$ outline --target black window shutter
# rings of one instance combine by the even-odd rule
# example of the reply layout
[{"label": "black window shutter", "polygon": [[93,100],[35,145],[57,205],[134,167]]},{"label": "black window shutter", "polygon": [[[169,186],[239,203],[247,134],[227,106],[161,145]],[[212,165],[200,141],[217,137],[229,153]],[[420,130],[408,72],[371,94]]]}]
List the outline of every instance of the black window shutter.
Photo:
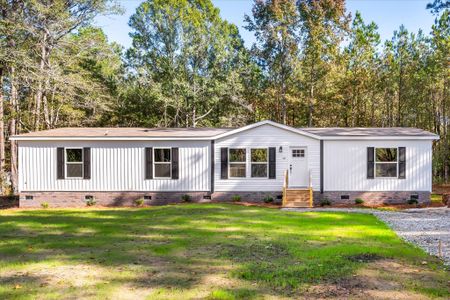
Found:
[{"label": "black window shutter", "polygon": [[86,179],[91,179],[91,148],[87,147],[83,148],[83,171],[83,178]]},{"label": "black window shutter", "polygon": [[145,148],[145,179],[153,179],[153,149],[152,147],[149,147]]},{"label": "black window shutter", "polygon": [[221,179],[228,179],[228,148],[221,148]]},{"label": "black window shutter", "polygon": [[374,179],[374,147],[368,147],[367,150],[367,178],[370,179]]},{"label": "black window shutter", "polygon": [[401,179],[405,179],[406,177],[406,147],[399,147],[399,167],[398,165],[399,171],[398,178]]},{"label": "black window shutter", "polygon": [[172,148],[171,154],[172,166],[172,179],[179,179],[179,148]]},{"label": "black window shutter", "polygon": [[276,177],[276,148],[274,147],[270,147],[269,150],[269,179],[275,179]]},{"label": "black window shutter", "polygon": [[65,178],[64,165],[64,148],[61,147],[60,149],[58,146],[57,151],[57,179],[63,179]]}]

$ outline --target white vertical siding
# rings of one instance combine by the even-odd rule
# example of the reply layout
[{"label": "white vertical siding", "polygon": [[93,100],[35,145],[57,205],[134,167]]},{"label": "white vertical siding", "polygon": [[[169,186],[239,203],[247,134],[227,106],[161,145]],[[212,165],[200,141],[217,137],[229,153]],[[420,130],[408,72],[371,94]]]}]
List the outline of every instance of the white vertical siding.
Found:
[{"label": "white vertical siding", "polygon": [[[351,141],[324,141],[324,191],[431,191],[432,185],[432,141],[428,140],[389,140],[383,141],[357,140]],[[367,147],[406,147],[406,179],[390,178],[383,178],[367,179]]]},{"label": "white vertical siding", "polygon": [[[308,158],[308,167],[312,173],[312,183],[315,190],[319,190],[320,182],[320,141],[312,138],[295,133],[266,124],[261,126],[226,137],[219,139],[215,142],[215,191],[281,191],[283,186],[284,172],[289,166],[290,147],[299,147],[303,146],[307,148]],[[276,147],[276,179],[270,179],[250,178],[249,170],[247,170],[247,178],[233,179],[221,179],[220,147],[235,148],[241,148]],[[281,145],[283,148],[283,152],[279,154],[278,150]]]},{"label": "white vertical siding", "polygon": [[[19,146],[19,191],[26,191],[208,191],[210,187],[210,141],[159,141],[143,142],[121,141],[91,141],[87,142],[75,141],[47,142],[39,141],[20,141]],[[162,179],[144,180],[144,147],[179,147],[179,180]],[[56,147],[91,147],[91,179],[87,180],[81,179],[69,179],[57,180],[56,167]]]},{"label": "white vertical siding", "polygon": [[[43,141],[19,141],[19,191],[187,191],[210,191],[211,164],[210,141]],[[325,140],[324,145],[324,191],[431,191],[432,180],[431,176],[432,142],[428,140],[371,140],[333,141]],[[222,138],[215,141],[214,168],[215,191],[281,191],[283,184],[283,172],[289,168],[290,147],[306,147],[308,159],[308,168],[311,172],[313,189],[320,190],[320,141],[312,138],[266,124]],[[248,169],[247,178],[237,179],[221,179],[220,151],[221,147],[232,148],[276,147],[276,179],[252,179]],[[387,178],[367,179],[367,147],[406,147],[406,179]],[[144,180],[144,147],[179,147],[179,180],[162,179]],[[91,180],[72,179],[56,180],[56,151],[57,147],[91,147]],[[284,148],[281,154],[278,150],[280,146]]]}]

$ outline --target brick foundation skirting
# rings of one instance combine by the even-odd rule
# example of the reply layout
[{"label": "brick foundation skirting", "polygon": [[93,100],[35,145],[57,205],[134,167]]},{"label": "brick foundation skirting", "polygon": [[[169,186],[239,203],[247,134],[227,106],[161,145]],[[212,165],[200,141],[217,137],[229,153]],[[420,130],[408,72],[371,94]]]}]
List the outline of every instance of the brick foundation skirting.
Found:
[{"label": "brick foundation skirting", "polygon": [[[134,206],[137,199],[142,199],[146,196],[150,196],[152,199],[144,199],[144,205],[164,205],[166,204],[182,202],[181,197],[186,194],[190,195],[193,202],[197,202],[202,200],[204,195],[207,195],[207,192],[24,192],[20,194],[20,207],[40,207],[42,203],[46,202],[51,207],[75,207],[86,206],[85,196],[93,196],[97,205],[104,206]],[[31,195],[33,199],[29,199]]]},{"label": "brick foundation skirting", "polygon": [[[327,191],[322,194],[319,192],[314,192],[313,196],[314,198],[314,205],[319,205],[323,199],[328,199],[332,205],[341,204],[355,204],[355,199],[359,198],[363,200],[365,204],[373,205],[388,204],[406,204],[409,199],[411,199],[411,195],[418,195],[418,203],[430,203],[430,199],[431,193],[427,191],[389,191],[375,192],[353,191]],[[340,199],[344,195],[349,196],[349,199]]]},{"label": "brick foundation skirting", "polygon": [[134,206],[137,199],[143,199],[145,195],[152,198],[144,200],[144,205],[163,205],[182,202],[182,196],[188,194],[193,202],[224,201],[232,201],[233,195],[240,195],[241,201],[256,202],[263,202],[265,197],[269,196],[273,198],[274,202],[281,203],[281,192],[216,192],[212,194],[208,192],[22,192],[20,195],[20,207],[26,208],[41,207],[41,203],[48,203],[49,207],[79,207],[86,206],[85,196],[93,196],[97,205],[104,206]]},{"label": "brick foundation skirting", "polygon": [[[225,201],[232,201],[233,195],[240,195],[241,201],[250,202],[263,202],[266,197],[272,197],[275,203],[281,203],[282,191],[262,192],[214,192],[213,194],[206,192],[25,192],[21,193],[19,203],[20,207],[41,207],[41,204],[45,202],[51,207],[75,207],[86,206],[85,196],[93,196],[97,205],[106,206],[135,206],[134,200],[143,199],[145,195],[152,198],[144,200],[144,205],[163,205],[182,202],[182,196],[186,194],[191,197],[192,202]],[[371,205],[388,204],[405,204],[411,197],[411,195],[418,195],[418,203],[430,203],[430,192],[421,191],[417,192],[412,191],[408,192],[403,191],[391,192],[366,192],[344,191],[327,191],[322,194],[319,192],[314,192],[314,205],[319,206],[322,200],[326,198],[334,205],[339,204],[355,204],[355,198],[361,198],[367,204]],[[341,195],[348,195],[350,199],[341,199]]]}]

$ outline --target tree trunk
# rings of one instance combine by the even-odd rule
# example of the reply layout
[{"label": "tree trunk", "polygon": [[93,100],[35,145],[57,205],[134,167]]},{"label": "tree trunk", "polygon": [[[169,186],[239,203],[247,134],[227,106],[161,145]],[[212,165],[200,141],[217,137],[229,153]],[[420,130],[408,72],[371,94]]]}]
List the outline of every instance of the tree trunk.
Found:
[{"label": "tree trunk", "polygon": [[308,106],[308,127],[312,127],[313,123],[313,119],[312,121],[313,115],[313,108],[314,88],[314,78],[313,80],[314,74],[314,64],[313,61],[311,65],[310,76],[310,85],[308,101],[309,101]]},{"label": "tree trunk", "polygon": [[3,77],[4,69],[0,67],[0,166],[1,192],[3,195],[5,190],[6,184],[5,186],[6,177],[5,168],[6,164],[5,151],[5,144],[4,111],[4,107],[3,84]]},{"label": "tree trunk", "polygon": [[40,129],[41,113],[41,108],[43,95],[44,91],[43,90],[44,86],[43,84],[44,78],[41,78],[46,75],[44,74],[45,66],[47,61],[48,53],[46,46],[47,34],[45,33],[44,32],[41,43],[41,51],[39,75],[40,78],[37,80],[39,81],[36,93],[34,113],[34,128],[36,131]]},{"label": "tree trunk", "polygon": [[286,84],[284,81],[282,84],[282,97],[281,102],[282,118],[282,122],[285,126],[287,123],[287,109],[286,92]]},{"label": "tree trunk", "polygon": [[52,128],[52,123],[50,115],[50,111],[48,102],[47,91],[49,90],[49,86],[50,84],[48,76],[46,76],[43,90],[42,99],[44,116],[44,120],[46,125],[47,130],[48,129]]},{"label": "tree trunk", "polygon": [[396,126],[402,126],[402,102],[403,80],[403,62],[402,58],[400,58],[400,62],[399,79],[398,97],[397,110],[397,122]]},{"label": "tree trunk", "polygon": [[[10,136],[17,134],[17,128],[18,108],[19,110],[18,103],[18,95],[15,77],[15,68],[11,68],[10,71],[11,88],[10,107],[10,125],[9,123],[10,131]],[[10,141],[10,148],[11,154],[10,158],[11,176],[11,182],[12,192],[15,194],[18,190],[18,167],[17,169],[18,163],[18,150],[16,141]]]},{"label": "tree trunk", "polygon": [[308,108],[308,127],[312,127],[313,123],[312,119],[313,115],[313,106],[314,88],[312,84],[311,83],[310,91]]}]

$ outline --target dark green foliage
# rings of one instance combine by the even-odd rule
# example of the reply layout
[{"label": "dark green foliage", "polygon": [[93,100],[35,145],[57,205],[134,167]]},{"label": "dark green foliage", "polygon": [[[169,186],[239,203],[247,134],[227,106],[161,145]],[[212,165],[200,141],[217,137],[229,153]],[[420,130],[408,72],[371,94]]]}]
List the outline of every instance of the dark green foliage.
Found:
[{"label": "dark green foliage", "polygon": [[192,202],[192,197],[190,195],[186,194],[182,195],[181,198],[182,202],[183,202],[187,203]]},{"label": "dark green foliage", "polygon": [[320,202],[320,206],[330,206],[332,204],[330,200],[329,199],[325,197],[326,198],[321,199]]},{"label": "dark green foliage", "polygon": [[269,196],[267,196],[262,200],[266,203],[273,203],[274,200],[273,197]]},{"label": "dark green foliage", "polygon": [[240,202],[241,200],[241,196],[239,195],[233,195],[232,197],[232,201],[235,202]]},{"label": "dark green foliage", "polygon": [[138,198],[140,199],[137,199],[134,201],[135,205],[139,207],[143,206],[144,202],[144,199],[142,198]]},{"label": "dark green foliage", "polygon": [[355,200],[355,204],[360,205],[364,203],[364,200],[360,198],[356,198]]}]

